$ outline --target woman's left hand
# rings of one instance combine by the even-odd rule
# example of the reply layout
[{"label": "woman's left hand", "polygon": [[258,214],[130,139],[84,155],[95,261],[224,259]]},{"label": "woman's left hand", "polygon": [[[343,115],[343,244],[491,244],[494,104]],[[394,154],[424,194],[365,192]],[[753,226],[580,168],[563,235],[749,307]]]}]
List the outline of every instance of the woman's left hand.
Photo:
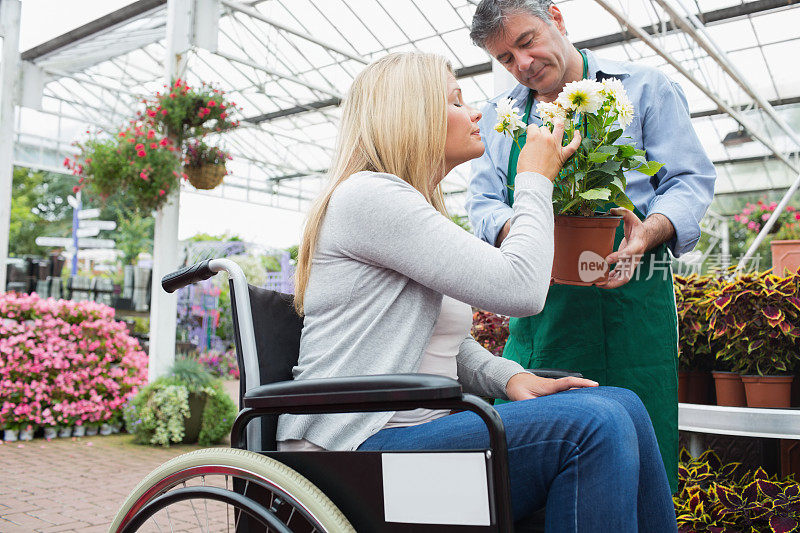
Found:
[{"label": "woman's left hand", "polygon": [[511,377],[507,383],[506,388],[506,394],[510,400],[515,401],[529,399],[552,394],[574,388],[594,387],[599,386],[597,382],[590,380],[571,376],[557,379],[543,378],[527,372],[521,372]]}]

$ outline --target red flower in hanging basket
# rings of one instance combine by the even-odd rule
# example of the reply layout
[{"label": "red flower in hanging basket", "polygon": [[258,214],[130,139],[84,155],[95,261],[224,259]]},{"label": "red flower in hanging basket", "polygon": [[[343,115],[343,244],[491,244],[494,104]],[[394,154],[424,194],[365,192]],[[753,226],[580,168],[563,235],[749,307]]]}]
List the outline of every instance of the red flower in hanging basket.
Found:
[{"label": "red flower in hanging basket", "polygon": [[158,95],[149,105],[147,112],[151,124],[181,141],[188,138],[202,137],[209,132],[229,130],[237,126],[229,120],[229,115],[221,116],[222,110],[231,104],[226,103],[224,92],[205,84],[193,89],[183,79],[174,81],[169,91]]},{"label": "red flower in hanging basket", "polygon": [[[149,215],[151,211],[160,207],[167,198],[159,191],[168,191],[180,178],[173,173],[180,167],[180,159],[168,149],[175,149],[167,138],[161,138],[156,130],[143,128],[143,124],[133,124],[127,128],[111,136],[98,137],[77,145],[80,151],[75,164],[71,165],[73,173],[80,176],[79,190],[84,190],[85,185],[87,194],[103,199],[115,195],[124,195],[131,205],[143,215]],[[151,142],[147,143],[136,143],[135,135],[147,136]],[[169,150],[159,150],[163,146]]]}]

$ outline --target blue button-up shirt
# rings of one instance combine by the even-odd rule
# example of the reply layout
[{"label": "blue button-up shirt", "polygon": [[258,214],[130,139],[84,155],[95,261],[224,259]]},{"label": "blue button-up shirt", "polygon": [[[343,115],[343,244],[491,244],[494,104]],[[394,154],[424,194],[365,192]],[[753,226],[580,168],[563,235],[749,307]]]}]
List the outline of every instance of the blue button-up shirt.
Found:
[{"label": "blue button-up shirt", "polygon": [[[713,198],[716,173],[692,126],[686,99],[680,86],[658,70],[638,64],[601,59],[586,49],[589,79],[620,78],[634,106],[635,117],[618,142],[630,143],[647,151],[647,159],[664,163],[664,167],[652,178],[633,170],[627,173],[627,194],[638,210],[646,216],[656,213],[666,216],[675,228],[675,237],[667,243],[676,257],[693,249],[700,237],[700,222]],[[482,111],[483,116],[479,124],[486,150],[482,157],[472,161],[472,178],[468,187],[467,210],[475,235],[494,245],[499,232],[514,212],[508,205],[507,172],[513,139],[495,131],[496,117],[495,102],[510,96],[523,112],[530,90],[520,84],[489,101]],[[534,116],[537,103],[535,99],[528,123],[540,125],[539,119]]]}]

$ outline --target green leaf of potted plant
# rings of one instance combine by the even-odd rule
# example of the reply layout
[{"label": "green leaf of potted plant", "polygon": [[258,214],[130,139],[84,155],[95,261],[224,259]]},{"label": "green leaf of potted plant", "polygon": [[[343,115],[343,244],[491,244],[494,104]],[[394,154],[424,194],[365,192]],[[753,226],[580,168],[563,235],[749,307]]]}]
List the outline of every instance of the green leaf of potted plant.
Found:
[{"label": "green leaf of potted plant", "polygon": [[[553,103],[539,103],[537,111],[543,123],[552,127],[558,120],[565,123],[565,143],[572,139],[575,131],[580,130],[583,139],[575,155],[567,162],[555,183],[553,196],[555,219],[555,250],[553,277],[556,283],[576,285],[590,285],[607,280],[608,267],[603,259],[612,252],[615,233],[622,217],[605,214],[609,203],[633,210],[634,206],[626,194],[626,172],[634,170],[649,176],[656,174],[662,166],[661,162],[647,161],[645,151],[623,142],[623,131],[633,120],[634,109],[620,80],[611,77],[602,81],[584,80],[568,83]],[[511,101],[507,100],[498,104],[498,122],[494,129],[512,136],[516,142],[525,127]],[[595,268],[581,268],[582,263],[589,265],[590,260],[602,265],[598,273]]]}]

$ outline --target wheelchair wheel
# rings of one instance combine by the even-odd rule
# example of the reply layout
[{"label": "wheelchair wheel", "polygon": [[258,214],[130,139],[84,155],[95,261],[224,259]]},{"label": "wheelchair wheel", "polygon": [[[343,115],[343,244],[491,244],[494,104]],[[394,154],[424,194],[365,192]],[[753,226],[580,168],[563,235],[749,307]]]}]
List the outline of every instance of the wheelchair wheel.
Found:
[{"label": "wheelchair wheel", "polygon": [[292,533],[308,532],[355,533],[354,528],[334,504],[311,482],[282,463],[250,451],[226,448],[210,448],[187,453],[168,461],[152,472],[132,491],[118,512],[110,528],[109,532],[146,531],[249,531]]}]

